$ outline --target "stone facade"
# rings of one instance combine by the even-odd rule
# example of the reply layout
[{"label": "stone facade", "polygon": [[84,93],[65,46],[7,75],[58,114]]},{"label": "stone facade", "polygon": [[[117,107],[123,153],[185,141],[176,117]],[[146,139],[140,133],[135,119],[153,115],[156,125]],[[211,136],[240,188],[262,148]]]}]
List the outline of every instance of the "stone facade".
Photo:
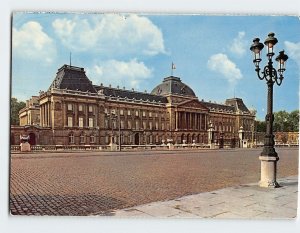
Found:
[{"label": "stone facade", "polygon": [[227,99],[224,104],[220,104],[198,100],[193,90],[185,84],[177,77],[171,76],[166,78],[149,93],[110,87],[93,85],[86,75],[83,68],[65,65],[58,70],[56,77],[46,92],[40,92],[38,99],[38,105],[34,105],[34,111],[38,110],[39,122],[24,120],[24,112],[28,114],[33,111],[29,106],[20,111],[20,127],[12,127],[12,142],[18,144],[18,135],[31,133],[32,137],[35,133],[35,144],[64,145],[106,145],[112,142],[118,143],[120,138],[121,143],[126,145],[153,144],[160,144],[170,142],[180,144],[184,142],[208,144],[208,128],[209,122],[214,128],[215,136],[214,140],[218,141],[221,137],[226,143],[238,139],[240,126],[244,129],[244,138],[251,140],[251,126],[254,122],[255,114],[251,113],[240,98]]},{"label": "stone facade", "polygon": [[39,97],[37,96],[32,96],[32,98],[26,101],[26,106],[22,109],[20,110],[19,115],[20,124],[21,126],[30,125],[39,125],[40,123],[40,114],[39,101]]},{"label": "stone facade", "polygon": [[275,132],[274,134],[275,138],[274,139],[276,144],[299,144],[299,132]]}]

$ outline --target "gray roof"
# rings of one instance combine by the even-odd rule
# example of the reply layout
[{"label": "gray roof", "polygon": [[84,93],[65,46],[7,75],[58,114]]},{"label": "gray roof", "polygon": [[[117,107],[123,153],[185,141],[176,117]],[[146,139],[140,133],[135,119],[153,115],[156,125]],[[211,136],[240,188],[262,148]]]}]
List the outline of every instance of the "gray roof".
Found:
[{"label": "gray roof", "polygon": [[219,110],[226,111],[231,112],[229,111],[235,112],[235,108],[232,106],[225,105],[216,103],[208,102],[200,101],[202,104],[211,110]]},{"label": "gray roof", "polygon": [[152,90],[151,94],[160,95],[164,96],[170,94],[174,94],[190,96],[196,97],[194,92],[189,86],[182,82],[181,83],[181,79],[178,77],[171,76],[164,78],[163,82],[157,86]]},{"label": "gray roof", "polygon": [[102,86],[98,86],[94,85],[94,88],[98,91],[102,90],[102,91],[105,96],[112,97],[121,98],[134,99],[138,100],[154,102],[166,103],[168,102],[166,97],[160,96],[142,92],[133,91],[115,88],[108,87]]},{"label": "gray roof", "polygon": [[241,98],[232,98],[230,99],[226,99],[225,104],[220,104],[216,103],[208,102],[201,101],[205,106],[211,110],[220,111],[218,110],[226,111],[231,112],[229,111],[236,112],[240,111],[247,114],[250,114],[250,112],[246,106]]},{"label": "gray roof", "polygon": [[65,89],[77,91],[96,93],[96,91],[92,84],[92,83],[88,78],[85,73],[84,68],[76,67],[75,66],[63,65],[58,71],[56,76],[49,89],[54,88],[61,89]]},{"label": "gray roof", "polygon": [[241,98],[232,98],[230,99],[226,99],[225,104],[231,106],[233,106],[234,107],[236,111],[241,111],[245,113],[250,113],[249,109],[246,106]]}]

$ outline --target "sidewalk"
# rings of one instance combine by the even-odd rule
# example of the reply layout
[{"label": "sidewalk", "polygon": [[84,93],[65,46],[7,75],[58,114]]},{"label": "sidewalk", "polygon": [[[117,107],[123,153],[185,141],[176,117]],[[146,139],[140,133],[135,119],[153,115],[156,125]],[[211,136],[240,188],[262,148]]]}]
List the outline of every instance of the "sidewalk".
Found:
[{"label": "sidewalk", "polygon": [[297,214],[298,179],[298,176],[294,176],[278,179],[278,182],[282,187],[274,189],[261,188],[255,183],[245,185],[241,185],[199,194],[182,197],[177,199],[163,202],[156,202],[121,210],[114,211],[112,215],[119,217],[132,217],[136,218],[145,217],[156,217],[163,218],[167,217],[176,218],[237,218],[260,219],[268,219],[272,218],[279,219],[296,218]]}]

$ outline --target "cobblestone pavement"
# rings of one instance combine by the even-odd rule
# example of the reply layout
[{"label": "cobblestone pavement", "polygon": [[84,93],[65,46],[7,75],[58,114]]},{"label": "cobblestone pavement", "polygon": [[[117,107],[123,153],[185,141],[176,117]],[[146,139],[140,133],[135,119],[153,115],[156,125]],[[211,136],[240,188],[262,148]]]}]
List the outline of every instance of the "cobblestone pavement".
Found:
[{"label": "cobblestone pavement", "polygon": [[[12,215],[112,215],[113,210],[127,208],[152,202],[170,200],[188,195],[220,189],[226,187],[259,181],[260,175],[260,163],[258,159],[261,149],[238,149],[234,150],[225,150],[213,151],[207,150],[199,151],[159,151],[119,152],[50,153],[16,154],[11,154],[10,199],[10,210]],[[298,149],[277,149],[280,159],[278,165],[279,177],[298,175]]]}]

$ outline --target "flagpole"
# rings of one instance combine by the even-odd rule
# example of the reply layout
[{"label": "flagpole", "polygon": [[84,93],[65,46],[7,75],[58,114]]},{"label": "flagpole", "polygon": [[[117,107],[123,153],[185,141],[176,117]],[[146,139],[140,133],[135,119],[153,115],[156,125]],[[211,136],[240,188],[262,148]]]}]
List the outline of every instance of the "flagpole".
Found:
[{"label": "flagpole", "polygon": [[173,62],[172,61],[171,68],[171,76],[173,76],[173,70],[176,69],[176,68]]}]

